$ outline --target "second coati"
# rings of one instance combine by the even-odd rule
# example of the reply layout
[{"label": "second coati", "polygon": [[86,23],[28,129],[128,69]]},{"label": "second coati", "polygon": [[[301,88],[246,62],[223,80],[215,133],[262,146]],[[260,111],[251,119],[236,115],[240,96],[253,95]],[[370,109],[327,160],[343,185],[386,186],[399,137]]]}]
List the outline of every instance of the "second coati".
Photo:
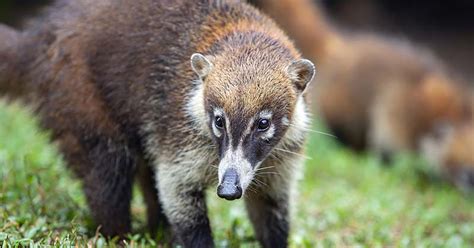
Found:
[{"label": "second coati", "polygon": [[[433,153],[425,153],[421,147],[424,139],[436,132],[437,126],[449,124],[454,129],[453,133],[469,133],[472,129],[456,130],[464,126],[473,125],[474,93],[451,75],[447,74],[441,62],[425,50],[399,40],[383,38],[368,34],[348,35],[331,26],[318,6],[311,0],[252,0],[251,2],[273,18],[293,39],[304,55],[318,61],[319,74],[317,86],[313,88],[314,110],[319,113],[332,132],[345,144],[357,150],[372,149],[388,162],[393,154],[402,151],[417,151],[430,158],[433,165],[438,164],[443,172],[449,171],[452,166],[448,159],[433,160]],[[466,172],[464,176],[474,175],[472,158],[463,155],[450,160],[456,160],[456,166],[465,168],[458,170]],[[463,146],[454,144],[471,144],[467,142],[449,142],[446,138],[436,140],[436,146],[448,150],[458,150]],[[461,173],[445,176],[453,181],[465,180],[461,178]],[[460,152],[449,152],[453,155],[466,153]],[[474,183],[472,179],[469,186],[474,189]],[[464,147],[470,150],[474,147]],[[447,142],[445,147],[442,142]]]},{"label": "second coati", "polygon": [[465,192],[474,192],[474,156],[473,152],[474,146],[474,118],[469,121],[457,125],[459,126],[444,126],[442,125],[436,128],[437,130],[424,137],[422,141],[422,150],[425,157],[441,171],[443,176]]},{"label": "second coati", "polygon": [[[43,127],[51,131],[53,139],[57,141],[67,163],[82,181],[90,210],[102,233],[108,236],[123,236],[130,231],[130,208],[131,190],[136,172],[141,171],[139,180],[145,193],[151,227],[160,222],[170,224],[179,243],[187,247],[212,247],[213,243],[206,207],[204,190],[217,181],[217,195],[228,200],[239,199],[245,194],[245,203],[258,240],[265,247],[286,247],[289,230],[289,211],[295,183],[295,174],[302,165],[302,150],[309,118],[305,100],[305,90],[315,74],[314,64],[303,59],[290,41],[271,20],[252,7],[239,1],[226,0],[170,1],[166,0],[104,1],[80,0],[76,1],[58,1],[40,18],[30,23],[24,31],[16,31],[3,26],[0,30],[0,37],[6,37],[0,44],[0,87],[7,95],[20,96],[35,106]],[[262,184],[255,184],[256,177]]]}]

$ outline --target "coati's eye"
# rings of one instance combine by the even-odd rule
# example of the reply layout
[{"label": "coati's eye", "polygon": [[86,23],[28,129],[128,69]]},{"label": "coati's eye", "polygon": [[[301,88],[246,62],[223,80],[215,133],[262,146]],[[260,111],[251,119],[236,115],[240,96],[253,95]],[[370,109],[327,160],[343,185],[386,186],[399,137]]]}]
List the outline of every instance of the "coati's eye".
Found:
[{"label": "coati's eye", "polygon": [[216,116],[214,122],[215,126],[219,129],[223,129],[224,127],[224,121],[223,117],[220,116]]},{"label": "coati's eye", "polygon": [[268,130],[268,129],[270,126],[270,120],[266,119],[260,119],[258,123],[258,127],[257,128],[259,132],[260,130],[260,132]]}]

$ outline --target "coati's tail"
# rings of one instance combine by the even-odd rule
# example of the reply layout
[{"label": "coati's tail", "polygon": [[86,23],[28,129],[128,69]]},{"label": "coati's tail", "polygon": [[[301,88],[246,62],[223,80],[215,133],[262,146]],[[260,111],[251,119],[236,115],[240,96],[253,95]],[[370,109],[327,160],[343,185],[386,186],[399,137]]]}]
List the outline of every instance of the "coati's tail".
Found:
[{"label": "coati's tail", "polygon": [[0,95],[6,95],[15,97],[21,93],[21,86],[19,81],[18,60],[18,44],[20,37],[20,33],[12,28],[9,27],[2,24],[0,24]]}]

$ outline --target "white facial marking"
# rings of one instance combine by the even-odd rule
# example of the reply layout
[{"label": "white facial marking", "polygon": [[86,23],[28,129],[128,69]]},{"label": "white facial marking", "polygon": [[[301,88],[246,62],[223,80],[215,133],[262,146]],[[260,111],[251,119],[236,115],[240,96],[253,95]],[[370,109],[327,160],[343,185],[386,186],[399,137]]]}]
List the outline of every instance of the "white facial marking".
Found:
[{"label": "white facial marking", "polygon": [[255,118],[252,117],[248,122],[247,125],[245,132],[242,134],[240,142],[242,144],[244,138],[248,136],[252,131],[252,127],[254,123],[255,119]]},{"label": "white facial marking", "polygon": [[[272,139],[275,133],[275,126],[270,121],[271,125],[267,131],[265,131],[261,137],[262,139],[267,140]],[[259,117],[261,119],[267,119],[271,121],[271,119],[273,115],[272,111],[268,110],[264,110],[260,112]]]},{"label": "white facial marking", "polygon": [[264,132],[264,134],[260,137],[263,139],[268,141],[269,140],[274,137],[275,131],[275,127],[272,123],[268,130]]},{"label": "white facial marking", "polygon": [[290,122],[287,116],[284,116],[282,119],[282,125],[289,126]]},{"label": "white facial marking", "polygon": [[240,185],[244,194],[247,187],[248,187],[252,180],[254,176],[254,172],[252,167],[250,163],[244,156],[242,146],[240,143],[236,150],[233,150],[230,145],[227,151],[226,151],[224,156],[221,160],[219,164],[218,172],[219,184],[222,182],[225,171],[230,168],[234,168],[237,172],[239,176],[240,181]]},{"label": "white facial marking", "polygon": [[230,121],[229,120],[225,114],[224,112],[225,121],[226,131],[226,132],[228,139],[229,144],[232,144],[232,134],[231,130],[232,130],[230,125]]},{"label": "white facial marking", "polygon": [[259,115],[260,119],[271,119],[273,114],[270,110],[264,110],[262,111],[261,111]]},{"label": "white facial marking", "polygon": [[307,133],[308,127],[310,124],[310,115],[307,110],[306,105],[302,96],[299,96],[295,107],[293,115],[290,122],[285,116],[282,121],[284,125],[288,125],[289,127],[285,135],[280,143],[282,145],[298,143],[304,140],[305,136]]},{"label": "white facial marking", "polygon": [[189,99],[185,107],[185,111],[188,116],[196,123],[196,127],[202,132],[207,132],[208,134],[206,122],[207,118],[204,103],[204,96],[203,81],[199,80],[194,81],[195,87],[191,92],[188,99]]},{"label": "white facial marking", "polygon": [[[230,144],[232,142],[232,138],[230,130],[230,122],[227,117],[223,109],[221,108],[215,108],[214,111],[214,116],[220,116],[225,119],[224,120],[225,126],[225,130]],[[222,130],[217,129],[214,124],[214,119],[210,121],[212,121],[212,127],[214,132],[217,137],[220,137],[222,134]]]},{"label": "white facial marking", "polygon": [[219,108],[215,108],[213,114],[214,112],[214,116],[224,116],[224,112],[223,109]]}]

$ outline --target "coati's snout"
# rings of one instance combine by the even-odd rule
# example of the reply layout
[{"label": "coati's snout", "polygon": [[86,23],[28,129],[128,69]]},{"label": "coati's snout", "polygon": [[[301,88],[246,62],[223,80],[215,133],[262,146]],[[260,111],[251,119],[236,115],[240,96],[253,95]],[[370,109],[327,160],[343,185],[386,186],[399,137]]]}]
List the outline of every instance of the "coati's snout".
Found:
[{"label": "coati's snout", "polygon": [[240,178],[236,169],[232,168],[230,168],[225,171],[223,175],[222,180],[217,189],[217,192],[218,196],[227,200],[232,200],[239,199],[242,195],[242,188],[240,184]]},{"label": "coati's snout", "polygon": [[222,156],[218,168],[218,181],[217,194],[218,196],[227,200],[233,200],[241,198],[252,181],[254,176],[254,169],[258,163],[247,157],[241,145],[236,150],[229,147],[227,149]]}]

